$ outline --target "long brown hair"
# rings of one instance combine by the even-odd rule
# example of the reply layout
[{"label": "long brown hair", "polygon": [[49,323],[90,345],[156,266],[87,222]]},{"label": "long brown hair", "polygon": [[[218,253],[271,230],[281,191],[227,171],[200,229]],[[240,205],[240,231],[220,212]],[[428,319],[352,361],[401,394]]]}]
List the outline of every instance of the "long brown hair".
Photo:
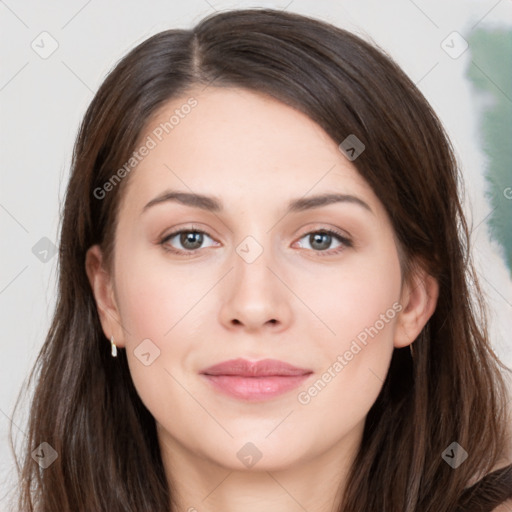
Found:
[{"label": "long brown hair", "polygon": [[[112,253],[119,201],[129,176],[100,199],[95,192],[130,158],[149,118],[170,99],[185,93],[193,85],[246,88],[268,94],[302,112],[320,125],[338,144],[352,133],[365,144],[365,150],[353,163],[381,200],[392,222],[403,259],[405,275],[418,265],[438,280],[440,289],[436,311],[414,343],[414,359],[407,349],[395,349],[386,381],[366,420],[362,444],[349,475],[340,511],[440,512],[454,510],[470,481],[493,470],[506,448],[506,386],[500,371],[508,371],[499,361],[490,347],[480,294],[469,256],[469,233],[459,201],[460,176],[450,143],[436,115],[417,88],[387,55],[349,32],[310,18],[269,9],[222,12],[205,19],[191,30],[168,30],[152,36],[127,54],[107,76],[85,114],[74,149],[72,169],[63,212],[60,243],[58,299],[52,325],[29,380],[37,382],[30,411],[27,443],[21,458],[19,511],[168,512],[173,493],[165,477],[153,417],[140,400],[133,385],[123,349],[115,360],[101,327],[84,265],[87,248],[99,243],[108,257]],[[30,453],[45,441],[59,454],[51,466],[43,470],[34,462]],[[470,455],[456,470],[442,459],[442,452],[455,441]],[[491,491],[499,495],[502,490],[497,482]]]}]

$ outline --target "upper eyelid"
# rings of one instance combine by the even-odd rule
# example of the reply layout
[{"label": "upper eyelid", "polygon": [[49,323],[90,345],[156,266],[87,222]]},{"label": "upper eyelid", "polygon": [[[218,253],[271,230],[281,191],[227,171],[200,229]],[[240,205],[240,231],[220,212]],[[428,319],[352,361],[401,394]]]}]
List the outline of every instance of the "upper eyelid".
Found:
[{"label": "upper eyelid", "polygon": [[201,229],[200,229],[181,228],[181,229],[174,231],[160,237],[159,238],[160,242],[163,242],[168,240],[177,236],[184,232],[189,233],[189,232],[196,233],[200,233],[207,236],[213,240],[217,242],[217,240],[206,231]]},{"label": "upper eyelid", "polygon": [[[342,245],[353,246],[352,238],[349,234],[344,234],[339,230],[324,228],[310,230],[302,235],[296,240],[298,241],[314,233],[322,233],[327,234],[338,240]],[[314,251],[317,252],[330,252],[329,251]]]}]

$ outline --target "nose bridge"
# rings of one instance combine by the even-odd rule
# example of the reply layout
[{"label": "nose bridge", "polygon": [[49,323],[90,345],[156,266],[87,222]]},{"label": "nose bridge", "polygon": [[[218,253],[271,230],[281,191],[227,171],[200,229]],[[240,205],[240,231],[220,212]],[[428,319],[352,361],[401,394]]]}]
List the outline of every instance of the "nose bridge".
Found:
[{"label": "nose bridge", "polygon": [[262,210],[262,204],[266,200],[262,190],[258,192],[258,201],[249,201],[239,205],[238,227],[237,234],[241,234],[241,239],[235,244],[233,257],[234,273],[236,279],[261,284],[270,277],[267,265],[272,267],[278,264],[275,260],[277,255],[272,243],[273,230],[268,229],[269,220]]},{"label": "nose bridge", "polygon": [[263,293],[268,292],[272,285],[271,281],[273,276],[268,267],[272,268],[276,266],[275,257],[269,234],[257,234],[258,239],[252,235],[248,235],[235,247],[234,262],[234,279],[237,284],[236,289],[244,292],[246,287],[253,294]]},{"label": "nose bridge", "polygon": [[236,246],[232,256],[232,266],[234,267],[227,292],[223,299],[221,310],[221,319],[224,324],[230,326],[242,324],[247,328],[254,329],[261,327],[266,324],[286,324],[289,320],[289,308],[285,291],[281,282],[273,273],[279,268],[276,251],[273,250],[270,236],[262,230],[256,235],[248,235]]}]

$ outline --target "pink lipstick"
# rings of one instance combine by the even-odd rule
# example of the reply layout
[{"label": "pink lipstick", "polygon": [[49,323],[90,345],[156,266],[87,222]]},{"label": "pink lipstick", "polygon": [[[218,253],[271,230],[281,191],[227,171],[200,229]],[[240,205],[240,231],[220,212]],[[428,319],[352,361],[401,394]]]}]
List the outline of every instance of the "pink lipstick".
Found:
[{"label": "pink lipstick", "polygon": [[200,373],[219,391],[236,398],[249,401],[258,401],[270,399],[297,387],[305,381],[312,372],[312,370],[297,367],[279,360],[267,359],[253,362],[240,358],[223,362],[204,369]]}]

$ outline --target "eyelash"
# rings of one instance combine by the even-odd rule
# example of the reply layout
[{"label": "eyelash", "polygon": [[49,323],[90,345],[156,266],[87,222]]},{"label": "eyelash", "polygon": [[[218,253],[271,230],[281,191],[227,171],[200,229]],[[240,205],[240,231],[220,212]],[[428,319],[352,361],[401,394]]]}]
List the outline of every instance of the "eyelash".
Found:
[{"label": "eyelash", "polygon": [[[320,229],[318,230],[310,231],[301,236],[299,240],[313,234],[324,234],[332,236],[338,240],[343,245],[333,250],[313,250],[314,253],[321,257],[326,256],[335,255],[341,252],[347,248],[353,247],[353,242],[340,232],[333,229]],[[161,245],[165,252],[186,256],[192,256],[198,251],[202,248],[184,251],[169,247],[166,244],[169,240],[182,233],[197,233],[205,235],[213,239],[206,231],[192,227],[175,231],[167,235],[158,242]]]}]

